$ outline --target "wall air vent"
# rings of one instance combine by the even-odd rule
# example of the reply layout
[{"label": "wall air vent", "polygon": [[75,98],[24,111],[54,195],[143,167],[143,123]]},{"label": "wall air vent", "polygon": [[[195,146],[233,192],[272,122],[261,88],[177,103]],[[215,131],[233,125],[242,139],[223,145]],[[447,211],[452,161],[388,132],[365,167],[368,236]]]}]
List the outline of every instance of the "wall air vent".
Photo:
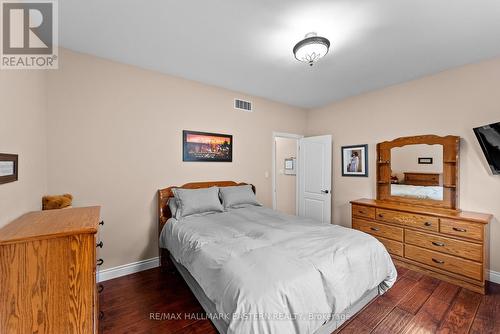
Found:
[{"label": "wall air vent", "polygon": [[246,112],[252,112],[252,104],[251,102],[238,99],[235,99],[234,102],[234,108],[240,110],[242,110]]}]

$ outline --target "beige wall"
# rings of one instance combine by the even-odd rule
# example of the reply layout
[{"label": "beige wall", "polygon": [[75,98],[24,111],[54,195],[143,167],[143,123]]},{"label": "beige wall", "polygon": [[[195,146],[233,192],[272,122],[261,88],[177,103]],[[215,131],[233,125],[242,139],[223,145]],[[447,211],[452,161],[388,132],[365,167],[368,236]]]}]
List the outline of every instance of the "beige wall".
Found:
[{"label": "beige wall", "polygon": [[288,175],[284,173],[284,160],[290,158],[297,158],[297,139],[291,138],[277,137],[275,138],[276,152],[276,162],[275,166],[276,184],[276,210],[285,213],[294,215],[296,212],[296,175]]},{"label": "beige wall", "polygon": [[0,185],[0,227],[28,211],[39,210],[41,206],[41,197],[45,194],[46,188],[46,82],[46,74],[42,71],[2,70],[0,74],[0,153],[19,154],[19,181]]},{"label": "beige wall", "polygon": [[[230,180],[251,182],[256,186],[258,200],[271,207],[272,131],[305,133],[306,111],[258,98],[93,57],[62,50],[60,57],[61,70],[49,73],[48,162],[48,181],[50,193],[70,192],[75,196],[74,205],[102,204],[102,216],[105,221],[103,232],[105,267],[111,267],[157,256],[157,214],[156,191],[160,188],[196,181],[217,180]],[[233,163],[216,163],[182,162],[182,129],[226,133],[234,135]],[[255,112],[245,113],[233,109],[233,98],[250,99],[254,104]]]},{"label": "beige wall", "polygon": [[[402,147],[396,147],[391,150],[391,165],[392,175],[396,175],[400,181],[404,181],[404,172],[412,172],[435,173],[443,174],[443,145],[434,145],[418,144],[416,145],[410,145]],[[419,164],[417,159],[421,157],[433,158],[433,164]]]},{"label": "beige wall", "polygon": [[[460,187],[461,209],[493,213],[496,217],[491,225],[491,270],[500,271],[500,177],[492,175],[471,129],[477,126],[500,121],[500,59],[496,59],[462,67],[417,80],[347,99],[310,112],[308,118],[308,135],[332,134],[334,143],[333,198],[332,202],[334,223],[350,227],[350,210],[349,201],[360,197],[376,197],[375,177],[376,143],[398,137],[424,134],[453,135],[461,135],[461,178]],[[369,178],[349,177],[342,177],[340,167],[340,147],[344,145],[361,144],[369,144]]]}]

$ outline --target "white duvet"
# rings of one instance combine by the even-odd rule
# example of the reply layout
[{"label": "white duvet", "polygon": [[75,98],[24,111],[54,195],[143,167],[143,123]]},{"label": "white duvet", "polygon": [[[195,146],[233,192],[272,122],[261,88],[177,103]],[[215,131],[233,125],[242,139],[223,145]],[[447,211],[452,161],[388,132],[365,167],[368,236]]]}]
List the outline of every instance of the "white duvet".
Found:
[{"label": "white duvet", "polygon": [[311,220],[282,214],[270,209],[254,206],[203,216],[187,217],[180,221],[171,218],[160,235],[160,246],[168,249],[176,260],[186,267],[215,305],[221,315],[227,316],[228,333],[288,333],[313,333],[327,321],[329,315],[341,312],[354,303],[367,291],[379,286],[382,292],[394,284],[397,273],[389,255],[383,245],[371,236],[359,231],[334,225],[318,223]]},{"label": "white duvet", "polygon": [[418,186],[398,184],[391,184],[391,196],[397,196],[415,198],[424,199],[439,200],[443,200],[443,187],[439,186]]}]

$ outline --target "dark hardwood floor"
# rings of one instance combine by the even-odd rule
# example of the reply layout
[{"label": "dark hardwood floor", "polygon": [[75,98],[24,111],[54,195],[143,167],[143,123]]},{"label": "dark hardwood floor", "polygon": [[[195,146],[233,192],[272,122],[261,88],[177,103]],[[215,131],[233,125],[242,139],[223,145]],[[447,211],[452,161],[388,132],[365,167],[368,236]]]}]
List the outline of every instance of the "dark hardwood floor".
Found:
[{"label": "dark hardwood floor", "polygon": [[[398,268],[399,276],[395,285],[385,294],[377,298],[336,332],[340,334],[357,333],[500,333],[500,285],[490,284],[488,295],[484,296],[475,293],[404,268]],[[104,313],[104,318],[101,322],[101,327],[104,333],[174,333],[203,334],[218,333],[207,318],[203,310],[179,274],[163,273],[157,268],[142,272],[103,282],[105,288],[100,299],[101,309]]]}]

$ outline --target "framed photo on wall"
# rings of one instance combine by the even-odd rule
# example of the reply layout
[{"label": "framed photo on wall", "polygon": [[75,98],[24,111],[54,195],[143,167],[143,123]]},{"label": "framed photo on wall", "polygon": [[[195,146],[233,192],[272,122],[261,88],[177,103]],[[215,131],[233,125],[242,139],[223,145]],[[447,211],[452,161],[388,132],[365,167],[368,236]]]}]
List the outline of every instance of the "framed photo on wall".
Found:
[{"label": "framed photo on wall", "polygon": [[433,158],[431,157],[419,157],[418,160],[418,164],[433,164]]},{"label": "framed photo on wall", "polygon": [[290,158],[284,159],[284,174],[287,175],[296,175],[296,158],[292,157]]},{"label": "framed photo on wall", "polygon": [[232,135],[202,132],[183,130],[183,161],[194,161],[217,162],[232,162],[233,140]]},{"label": "framed photo on wall", "polygon": [[18,180],[18,155],[12,154],[8,154],[0,153],[0,184],[3,184],[16,181]]},{"label": "framed photo on wall", "polygon": [[342,161],[342,176],[347,176],[368,177],[368,145],[366,144],[364,145],[359,145],[345,146],[341,147]]}]

